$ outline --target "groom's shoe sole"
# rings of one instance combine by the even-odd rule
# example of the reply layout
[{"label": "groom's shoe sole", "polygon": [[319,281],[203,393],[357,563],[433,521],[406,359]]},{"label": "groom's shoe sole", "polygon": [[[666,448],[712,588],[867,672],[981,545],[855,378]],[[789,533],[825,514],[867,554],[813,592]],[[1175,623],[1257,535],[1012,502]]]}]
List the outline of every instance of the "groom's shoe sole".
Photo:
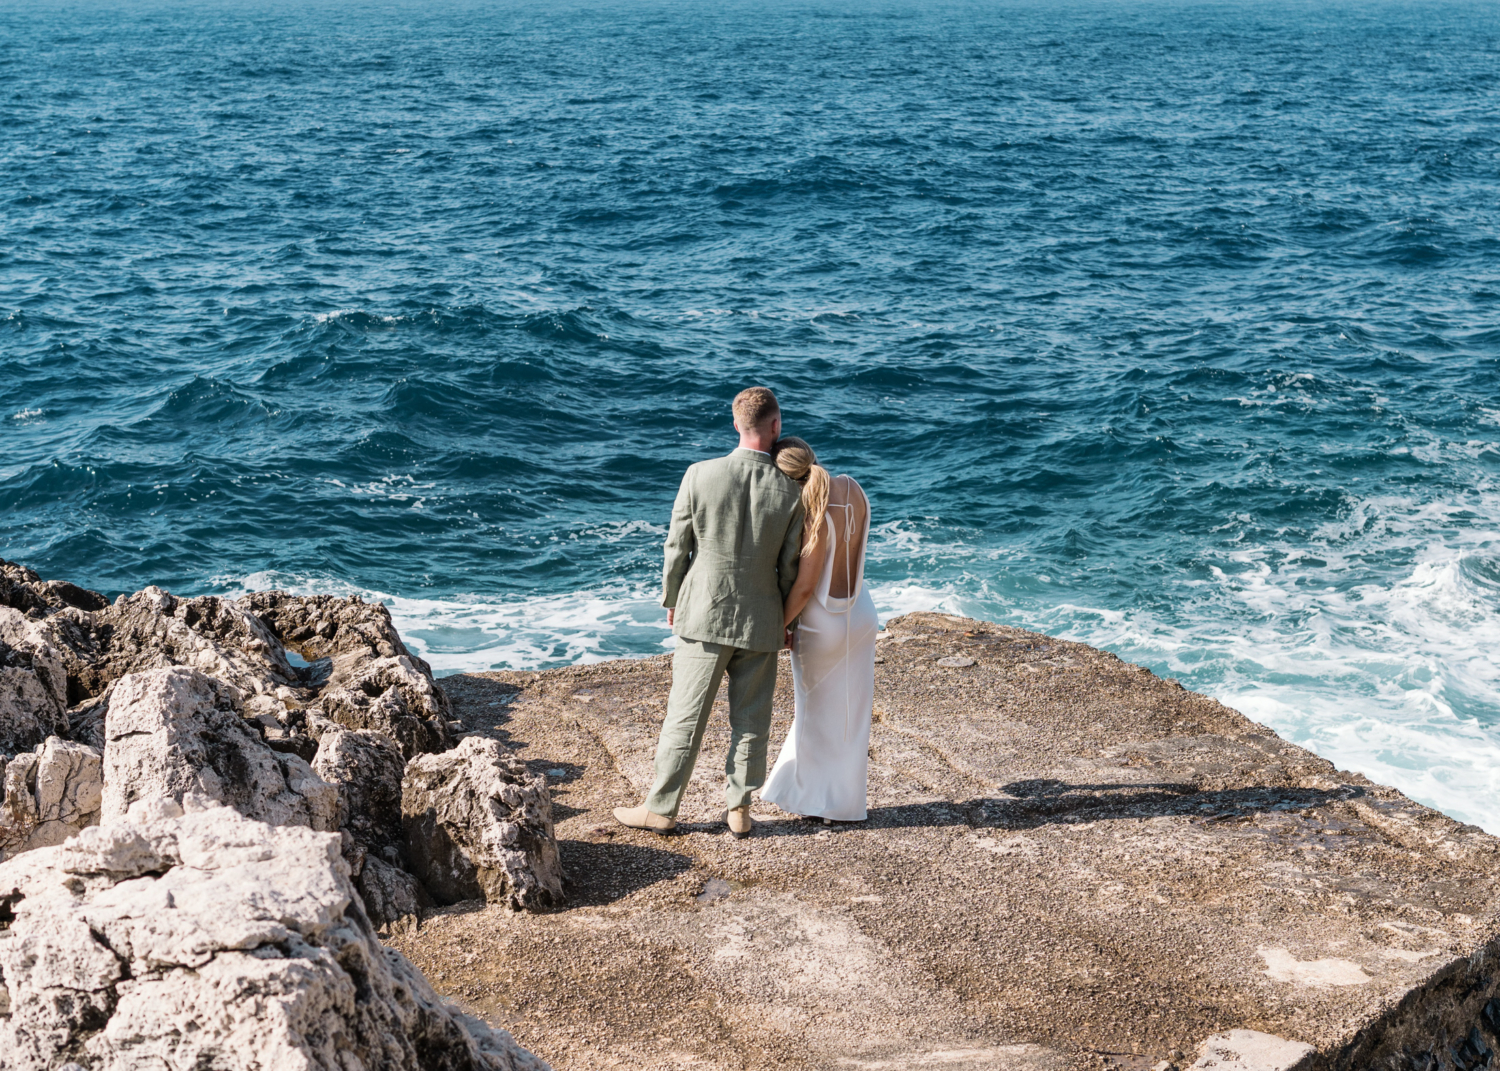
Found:
[{"label": "groom's shoe sole", "polygon": [[[752,834],[754,830],[753,820],[751,828],[743,832],[735,831],[731,826],[729,830],[734,838],[741,840],[749,838]],[[727,827],[729,824],[729,812],[727,809],[724,814],[724,821]]]}]

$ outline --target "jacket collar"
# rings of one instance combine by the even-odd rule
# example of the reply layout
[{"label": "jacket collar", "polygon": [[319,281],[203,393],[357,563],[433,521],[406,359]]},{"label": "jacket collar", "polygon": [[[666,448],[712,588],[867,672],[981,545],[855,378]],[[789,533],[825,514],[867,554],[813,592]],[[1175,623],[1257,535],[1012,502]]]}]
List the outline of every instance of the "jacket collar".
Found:
[{"label": "jacket collar", "polygon": [[767,454],[746,448],[737,448],[729,456],[737,457],[748,460],[755,461],[767,464],[772,464],[772,458]]}]

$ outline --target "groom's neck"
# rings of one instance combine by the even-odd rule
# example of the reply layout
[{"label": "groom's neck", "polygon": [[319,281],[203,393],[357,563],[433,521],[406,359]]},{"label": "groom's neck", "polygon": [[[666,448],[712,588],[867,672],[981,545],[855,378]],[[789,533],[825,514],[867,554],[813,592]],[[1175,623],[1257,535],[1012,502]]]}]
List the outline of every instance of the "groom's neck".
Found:
[{"label": "groom's neck", "polygon": [[776,440],[774,435],[766,436],[741,434],[739,442],[739,448],[747,449],[769,454],[772,450]]}]

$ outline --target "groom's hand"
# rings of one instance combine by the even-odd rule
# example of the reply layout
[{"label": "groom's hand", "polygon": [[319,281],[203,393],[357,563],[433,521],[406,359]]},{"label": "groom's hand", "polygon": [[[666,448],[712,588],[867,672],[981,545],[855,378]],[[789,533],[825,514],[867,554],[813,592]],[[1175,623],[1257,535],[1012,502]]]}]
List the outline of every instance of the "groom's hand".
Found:
[{"label": "groom's hand", "polygon": [[675,608],[668,608],[667,617],[667,623],[669,627],[673,627],[675,620]]}]

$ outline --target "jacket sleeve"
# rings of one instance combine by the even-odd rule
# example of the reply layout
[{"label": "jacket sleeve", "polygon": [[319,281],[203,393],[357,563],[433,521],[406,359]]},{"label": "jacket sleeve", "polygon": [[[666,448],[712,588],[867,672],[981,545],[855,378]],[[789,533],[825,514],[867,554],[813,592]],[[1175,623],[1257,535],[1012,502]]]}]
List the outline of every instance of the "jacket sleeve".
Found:
[{"label": "jacket sleeve", "polygon": [[665,546],[662,607],[676,608],[680,588],[690,566],[696,550],[696,535],[693,527],[691,482],[692,474],[691,468],[684,476],[674,503],[669,530]]},{"label": "jacket sleeve", "polygon": [[805,514],[804,508],[799,499],[795,508],[784,539],[777,566],[778,584],[783,604],[788,596],[797,578],[800,561]]}]

